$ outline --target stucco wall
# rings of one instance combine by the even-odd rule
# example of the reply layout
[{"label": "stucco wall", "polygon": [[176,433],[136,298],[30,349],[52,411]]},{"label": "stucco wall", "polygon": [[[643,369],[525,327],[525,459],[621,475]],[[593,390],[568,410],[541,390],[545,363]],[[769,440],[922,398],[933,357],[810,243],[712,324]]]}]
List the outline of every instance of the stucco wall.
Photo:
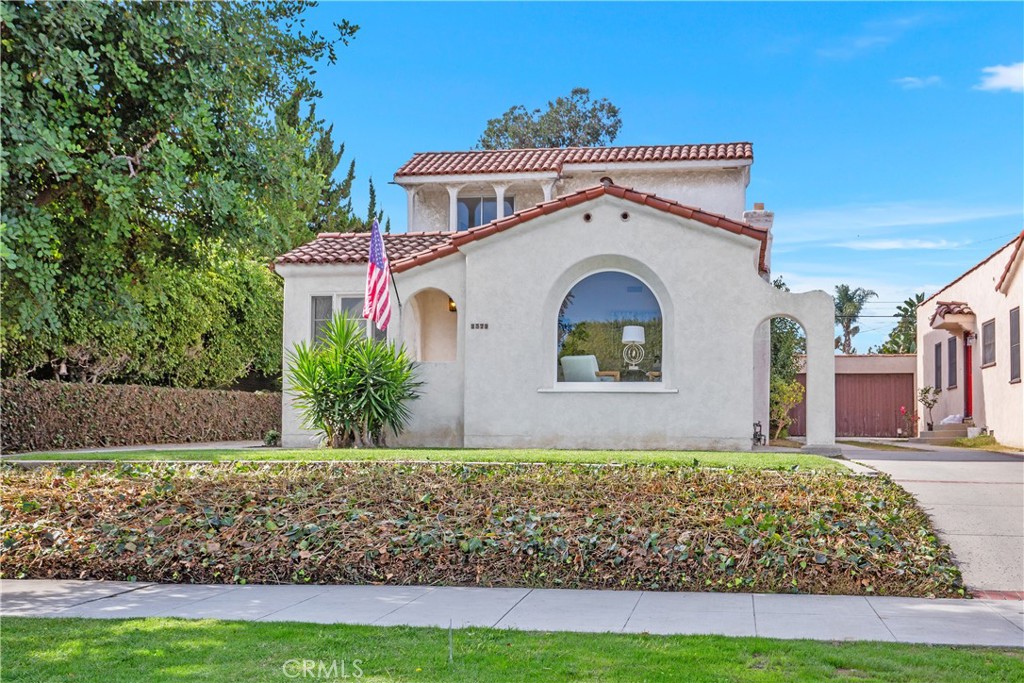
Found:
[{"label": "stucco wall", "polygon": [[[781,314],[802,323],[808,335],[809,446],[828,447],[834,445],[833,301],[824,291],[796,294],[777,290],[756,273],[760,242],[614,197],[604,196],[463,246],[461,252],[396,275],[396,287],[406,306],[423,290],[437,289],[453,298],[457,306],[457,349],[455,362],[423,364],[424,397],[411,405],[414,420],[396,444],[450,446],[657,449],[709,448],[749,450],[752,421],[764,417],[765,320]],[[664,324],[662,382],[556,383],[557,308],[573,285],[587,275],[604,270],[625,271],[643,280],[659,300]],[[361,293],[365,271],[361,266],[290,266],[277,269],[286,279],[285,348],[309,335],[309,296],[322,292]],[[289,446],[310,444],[291,407],[286,384],[284,443]],[[392,334],[402,337],[401,311],[392,326]]]},{"label": "stucco wall", "polygon": [[[465,323],[485,323],[488,328],[467,330],[465,442],[468,447],[656,448],[703,447],[749,449],[754,400],[755,329],[778,308],[793,310],[802,307],[799,317],[819,317],[831,358],[832,299],[823,293],[796,295],[777,291],[759,277],[755,269],[758,242],[611,197],[603,198],[541,218],[502,234],[465,246],[468,287]],[[642,279],[660,300],[664,325],[662,383],[610,383],[573,386],[555,382],[556,317],[559,304],[575,282],[599,270],[622,270]],[[831,417],[831,380],[821,395]],[[832,443],[831,435],[815,434],[824,445]],[[594,216],[590,224],[581,218],[586,211]],[[627,222],[619,219],[623,209],[631,215]]]},{"label": "stucco wall", "polygon": [[[1024,449],[1024,392],[1021,382],[1011,383],[1009,375],[1009,311],[1016,307],[1024,308],[1024,279],[1018,266],[1006,294],[996,291],[995,287],[1011,255],[1012,247],[1008,245],[986,262],[924,303],[918,310],[918,361],[917,366],[918,388],[935,385],[934,369],[935,343],[942,343],[942,394],[932,412],[936,423],[947,416],[964,413],[964,346],[962,333],[957,333],[957,387],[948,387],[948,343],[951,333],[942,329],[932,329],[929,323],[939,301],[965,301],[974,312],[975,316],[964,318],[967,328],[977,336],[972,352],[974,424],[994,430],[998,442]],[[982,323],[995,319],[996,364],[982,368]]]}]

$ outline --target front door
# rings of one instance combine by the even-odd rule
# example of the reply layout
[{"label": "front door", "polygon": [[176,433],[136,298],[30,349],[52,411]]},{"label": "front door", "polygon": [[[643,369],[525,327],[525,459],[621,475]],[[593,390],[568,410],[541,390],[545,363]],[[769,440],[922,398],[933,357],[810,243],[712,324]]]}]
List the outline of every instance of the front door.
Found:
[{"label": "front door", "polygon": [[971,333],[965,333],[964,338],[964,419],[969,418],[973,416],[973,393],[972,370],[972,359],[973,339]]}]

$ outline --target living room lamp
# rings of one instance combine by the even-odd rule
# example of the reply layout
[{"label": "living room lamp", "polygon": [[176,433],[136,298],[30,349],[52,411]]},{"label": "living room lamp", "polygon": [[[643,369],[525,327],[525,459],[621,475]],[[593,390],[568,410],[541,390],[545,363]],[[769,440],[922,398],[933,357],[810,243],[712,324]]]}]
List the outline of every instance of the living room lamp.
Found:
[{"label": "living room lamp", "polygon": [[622,342],[624,345],[623,358],[629,370],[639,370],[638,364],[643,360],[644,356],[645,332],[643,326],[623,326]]}]

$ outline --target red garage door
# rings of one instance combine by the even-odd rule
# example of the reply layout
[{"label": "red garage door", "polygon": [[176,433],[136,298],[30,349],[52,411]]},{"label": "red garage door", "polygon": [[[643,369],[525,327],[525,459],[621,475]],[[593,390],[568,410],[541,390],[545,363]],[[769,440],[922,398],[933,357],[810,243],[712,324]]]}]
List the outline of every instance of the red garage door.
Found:
[{"label": "red garage door", "polygon": [[[915,407],[915,397],[913,375],[909,374],[836,374],[836,436],[841,437],[859,436],[864,437],[897,437],[899,428],[906,428],[899,412],[902,405],[912,412]],[[805,436],[806,405],[802,403],[791,412],[795,420],[789,430],[790,435]],[[806,386],[806,378],[802,373],[797,379]]]}]

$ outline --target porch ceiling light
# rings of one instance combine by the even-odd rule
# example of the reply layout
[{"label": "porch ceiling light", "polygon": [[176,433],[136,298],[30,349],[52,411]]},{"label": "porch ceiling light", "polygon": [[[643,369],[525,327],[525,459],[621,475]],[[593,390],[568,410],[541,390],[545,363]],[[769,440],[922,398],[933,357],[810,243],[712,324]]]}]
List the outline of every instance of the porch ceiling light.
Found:
[{"label": "porch ceiling light", "polygon": [[644,356],[645,332],[643,326],[623,326],[622,342],[625,346],[623,352],[623,358],[629,370],[639,370],[638,364],[643,360]]}]

